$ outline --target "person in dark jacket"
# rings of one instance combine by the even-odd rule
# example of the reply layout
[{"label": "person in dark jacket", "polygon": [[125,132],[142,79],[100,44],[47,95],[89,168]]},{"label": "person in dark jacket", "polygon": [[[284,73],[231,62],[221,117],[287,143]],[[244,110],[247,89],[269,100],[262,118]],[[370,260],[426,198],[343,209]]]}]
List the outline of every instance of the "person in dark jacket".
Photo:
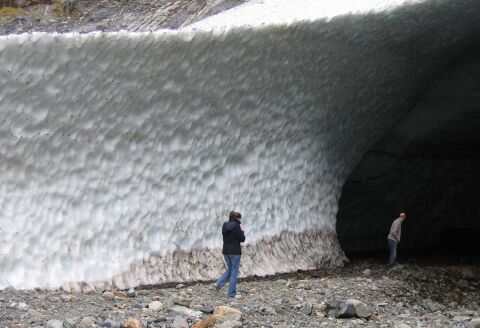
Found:
[{"label": "person in dark jacket", "polygon": [[229,215],[229,221],[225,222],[222,227],[223,241],[223,249],[224,259],[228,269],[222,274],[215,284],[215,289],[220,290],[226,283],[228,279],[229,281],[228,297],[231,298],[239,297],[236,292],[237,278],[239,272],[241,253],[242,255],[240,243],[245,241],[245,236],[241,222],[241,214],[232,210]]}]

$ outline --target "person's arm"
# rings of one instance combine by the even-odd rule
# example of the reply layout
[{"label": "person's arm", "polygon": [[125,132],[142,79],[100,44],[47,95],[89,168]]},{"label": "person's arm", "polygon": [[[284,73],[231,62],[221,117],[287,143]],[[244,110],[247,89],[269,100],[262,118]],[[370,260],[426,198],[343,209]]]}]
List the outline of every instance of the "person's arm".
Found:
[{"label": "person's arm", "polygon": [[241,227],[241,224],[238,224],[233,231],[235,235],[240,242],[245,242],[245,235]]},{"label": "person's arm", "polygon": [[400,242],[401,228],[401,223],[398,221],[397,221],[393,224],[395,225],[393,230],[393,234],[397,242]]}]

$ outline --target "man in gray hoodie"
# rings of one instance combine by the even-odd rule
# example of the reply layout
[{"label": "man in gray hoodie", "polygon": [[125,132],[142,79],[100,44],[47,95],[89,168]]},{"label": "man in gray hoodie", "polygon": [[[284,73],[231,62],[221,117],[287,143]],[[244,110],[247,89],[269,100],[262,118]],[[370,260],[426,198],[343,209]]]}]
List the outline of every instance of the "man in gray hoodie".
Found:
[{"label": "man in gray hoodie", "polygon": [[394,220],[391,226],[390,232],[388,236],[388,242],[390,251],[389,258],[388,266],[391,267],[395,266],[395,262],[397,251],[397,245],[400,241],[401,237],[401,226],[402,222],[406,219],[406,214],[403,212],[401,212],[398,218]]}]

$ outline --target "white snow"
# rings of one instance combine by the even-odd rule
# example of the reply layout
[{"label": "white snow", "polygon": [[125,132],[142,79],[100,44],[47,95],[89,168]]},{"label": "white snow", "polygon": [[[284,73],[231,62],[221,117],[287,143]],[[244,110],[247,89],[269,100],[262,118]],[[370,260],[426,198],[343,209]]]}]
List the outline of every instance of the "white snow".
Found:
[{"label": "white snow", "polygon": [[[0,288],[11,285],[17,288],[69,286],[76,289],[82,283],[109,282],[121,287],[155,282],[215,277],[219,266],[204,254],[217,254],[221,245],[220,227],[229,210],[236,209],[244,216],[249,248],[243,259],[243,274],[342,264],[343,256],[334,235],[337,201],[344,181],[362,155],[411,104],[419,91],[480,29],[475,13],[478,3],[447,1],[434,5],[409,3],[394,10],[403,2],[353,1],[324,2],[304,1],[267,1],[250,3],[178,31],[162,31],[154,33],[30,34],[0,37]],[[331,18],[351,11],[357,14]],[[199,271],[198,266],[209,267],[210,271]]]}]

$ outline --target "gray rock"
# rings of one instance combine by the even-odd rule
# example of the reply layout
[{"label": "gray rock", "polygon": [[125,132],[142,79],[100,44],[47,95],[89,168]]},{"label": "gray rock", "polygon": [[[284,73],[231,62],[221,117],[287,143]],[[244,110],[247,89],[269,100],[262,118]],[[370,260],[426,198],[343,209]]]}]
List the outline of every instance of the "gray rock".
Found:
[{"label": "gray rock", "polygon": [[42,314],[38,311],[34,309],[29,309],[27,312],[31,318],[32,317],[34,319],[38,320],[42,318]]},{"label": "gray rock", "polygon": [[452,318],[453,321],[458,322],[470,321],[471,317],[467,316],[456,316]]},{"label": "gray rock", "polygon": [[63,327],[66,328],[74,328],[76,324],[76,322],[72,319],[68,319],[63,322]]},{"label": "gray rock", "polygon": [[175,328],[189,328],[189,324],[185,317],[177,316],[174,320],[172,324],[172,327]]},{"label": "gray rock", "polygon": [[355,310],[355,315],[361,318],[367,318],[371,316],[371,313],[366,304],[358,300],[354,299],[349,299],[348,298],[347,303],[352,304]]},{"label": "gray rock", "polygon": [[79,322],[78,327],[83,328],[89,328],[95,325],[95,319],[91,317],[85,317]]},{"label": "gray rock", "polygon": [[394,326],[394,328],[411,328],[408,324],[402,323],[395,323]]},{"label": "gray rock", "polygon": [[474,318],[476,319],[472,319],[470,323],[471,324],[471,328],[480,328],[480,318]]},{"label": "gray rock", "polygon": [[46,326],[46,328],[63,328],[63,321],[52,319],[54,320],[51,320],[47,321]]},{"label": "gray rock", "polygon": [[209,305],[206,305],[198,309],[200,311],[206,314],[212,314],[214,310],[214,308],[213,307]]},{"label": "gray rock", "polygon": [[274,299],[273,302],[273,304],[279,306],[277,305],[282,305],[284,302],[284,300],[282,299]]},{"label": "gray rock", "polygon": [[175,317],[179,316],[186,317],[199,318],[202,316],[202,312],[198,311],[195,311],[186,307],[179,305],[174,305],[174,306],[168,309],[167,312],[167,317]]},{"label": "gray rock", "polygon": [[428,298],[422,302],[422,306],[426,309],[432,312],[440,311],[440,310],[444,309],[444,306]]},{"label": "gray rock", "polygon": [[307,315],[311,315],[312,314],[313,306],[311,303],[307,302],[303,305],[303,306],[301,310],[301,312]]},{"label": "gray rock", "polygon": [[160,311],[164,309],[164,306],[161,302],[157,301],[152,301],[147,307],[153,311]]},{"label": "gray rock", "polygon": [[240,321],[232,320],[228,320],[230,321],[221,322],[223,323],[214,324],[212,328],[239,328],[243,326],[241,322]]},{"label": "gray rock", "polygon": [[330,299],[332,300],[327,301],[327,305],[328,313],[329,317],[344,318],[350,318],[354,316],[355,314],[355,309],[353,305],[341,300],[334,299]]},{"label": "gray rock", "polygon": [[266,307],[262,309],[262,312],[266,313],[264,314],[273,315],[277,315],[277,311],[274,308],[270,307]]},{"label": "gray rock", "polygon": [[174,298],[173,303],[179,305],[184,306],[188,308],[190,308],[191,304],[191,300],[187,298],[183,297],[176,297],[178,298]]},{"label": "gray rock", "polygon": [[119,328],[121,327],[121,323],[109,318],[110,319],[105,320],[105,323],[108,327],[113,328]]},{"label": "gray rock", "polygon": [[107,291],[103,293],[102,296],[105,300],[109,301],[113,301],[115,299],[115,295],[111,292],[109,291]]},{"label": "gray rock", "polygon": [[135,298],[137,294],[135,290],[133,289],[135,288],[130,288],[132,289],[129,289],[127,293],[127,297],[131,298]]},{"label": "gray rock", "polygon": [[25,303],[24,302],[20,302],[19,304],[18,302],[17,308],[20,310],[24,311],[28,310],[29,306]]}]

